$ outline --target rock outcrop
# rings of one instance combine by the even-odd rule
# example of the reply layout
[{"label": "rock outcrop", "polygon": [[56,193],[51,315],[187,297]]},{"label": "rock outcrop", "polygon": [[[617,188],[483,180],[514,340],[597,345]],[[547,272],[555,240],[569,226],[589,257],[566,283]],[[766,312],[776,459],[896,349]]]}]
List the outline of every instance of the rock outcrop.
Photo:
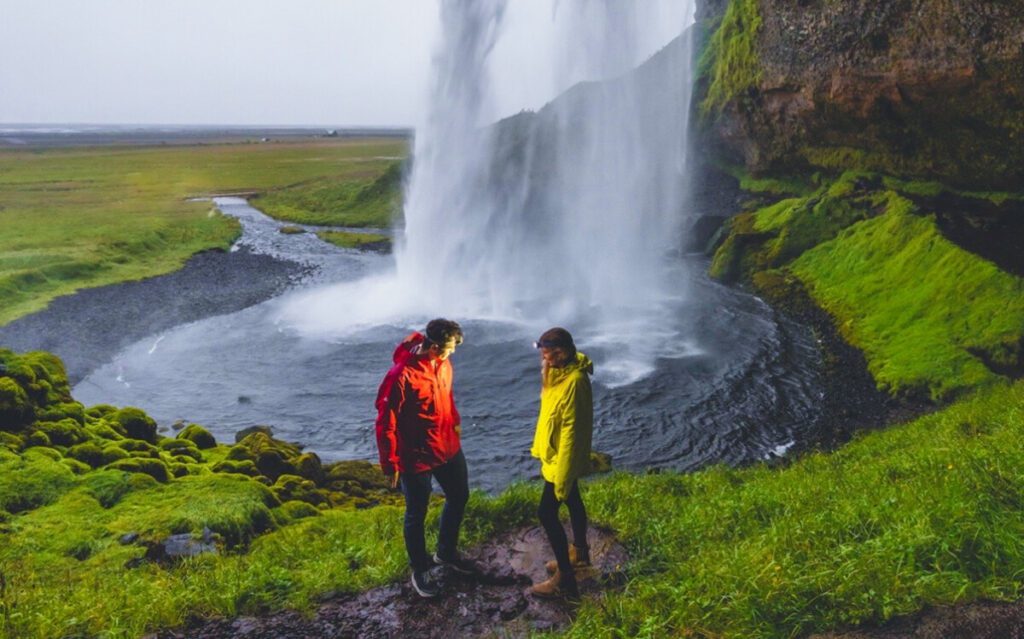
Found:
[{"label": "rock outcrop", "polygon": [[846,2],[824,0],[705,0],[697,13],[709,32],[724,27],[710,37],[704,56],[705,72],[700,93],[709,140],[755,173],[858,168],[940,181],[951,185],[1004,190],[1024,189],[1024,5],[1017,0],[857,0]]}]

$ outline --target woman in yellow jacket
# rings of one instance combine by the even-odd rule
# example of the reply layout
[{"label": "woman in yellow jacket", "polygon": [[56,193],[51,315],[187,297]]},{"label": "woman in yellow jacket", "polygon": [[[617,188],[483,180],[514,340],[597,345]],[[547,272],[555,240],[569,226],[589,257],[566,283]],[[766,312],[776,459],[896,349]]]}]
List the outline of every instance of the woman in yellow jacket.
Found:
[{"label": "woman in yellow jacket", "polygon": [[[538,515],[554,552],[555,560],[547,565],[553,574],[548,580],[534,585],[530,590],[535,596],[548,597],[563,594],[573,598],[579,597],[575,570],[590,563],[587,535],[587,514],[579,492],[578,479],[589,470],[593,423],[592,389],[589,376],[593,371],[593,364],[587,356],[577,351],[571,335],[565,328],[556,327],[545,332],[535,344],[541,353],[542,383],[540,409],[531,454],[541,460],[541,470],[545,484],[538,510]],[[568,505],[573,534],[573,543],[570,547],[558,514],[562,502]]]}]

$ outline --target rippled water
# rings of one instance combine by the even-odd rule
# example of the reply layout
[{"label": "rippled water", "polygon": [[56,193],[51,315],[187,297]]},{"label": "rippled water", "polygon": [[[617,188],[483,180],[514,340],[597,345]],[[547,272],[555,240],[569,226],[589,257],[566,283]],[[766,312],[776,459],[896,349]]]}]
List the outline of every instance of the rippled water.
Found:
[{"label": "rippled water", "polygon": [[[304,444],[327,460],[376,457],[373,402],[378,382],[389,366],[394,345],[426,318],[409,318],[324,339],[294,330],[280,320],[282,306],[301,289],[239,312],[184,325],[136,343],[80,382],[72,391],[79,402],[140,406],[165,425],[180,419],[205,425],[222,441],[232,442],[234,431],[256,424],[272,425],[277,436]],[[680,324],[665,333],[690,335],[687,344],[665,344],[665,352],[676,355],[656,361],[656,372],[632,384],[610,387],[602,382],[601,368],[612,369],[623,346],[605,337],[581,341],[581,346],[595,362],[595,449],[612,454],[615,467],[637,469],[651,466],[690,469],[712,462],[741,463],[782,454],[795,442],[813,439],[820,389],[817,352],[809,331],[781,320],[759,299],[713,283],[702,275],[703,265],[680,271],[690,302],[676,302],[672,314]],[[538,468],[528,454],[538,402],[539,380],[538,356],[529,344],[536,338],[536,327],[492,321],[466,320],[466,342],[454,355],[456,400],[464,421],[463,440],[473,486],[496,491],[514,480],[535,477]],[[278,234],[279,225],[240,200],[222,199],[217,203],[226,212],[243,219],[243,243],[258,251],[305,261],[319,268],[316,276],[301,286],[307,288],[359,278],[390,268],[391,257],[337,249],[310,235]]]}]

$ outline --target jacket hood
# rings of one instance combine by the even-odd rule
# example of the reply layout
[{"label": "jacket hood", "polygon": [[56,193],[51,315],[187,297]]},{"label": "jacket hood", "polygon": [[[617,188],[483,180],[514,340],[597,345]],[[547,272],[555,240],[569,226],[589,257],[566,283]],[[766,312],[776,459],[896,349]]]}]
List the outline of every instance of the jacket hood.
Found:
[{"label": "jacket hood", "polygon": [[548,383],[552,384],[557,383],[569,375],[577,371],[583,372],[589,376],[593,374],[593,363],[591,359],[582,352],[577,351],[575,360],[560,368],[552,368],[548,369]]},{"label": "jacket hood", "polygon": [[425,338],[421,333],[414,331],[401,342],[396,347],[393,354],[393,362],[396,364],[404,363],[411,359],[418,351],[419,346],[424,342]]}]

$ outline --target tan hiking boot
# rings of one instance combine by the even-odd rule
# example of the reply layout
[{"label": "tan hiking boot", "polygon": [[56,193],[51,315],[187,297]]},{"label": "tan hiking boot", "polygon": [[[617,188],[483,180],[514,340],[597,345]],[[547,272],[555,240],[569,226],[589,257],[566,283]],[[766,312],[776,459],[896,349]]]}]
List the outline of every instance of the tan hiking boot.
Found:
[{"label": "tan hiking boot", "polygon": [[[584,571],[591,566],[589,558],[585,559],[580,558],[576,544],[569,544],[569,560],[575,570],[580,571]],[[549,574],[553,574],[557,569],[557,560],[549,560],[544,566]]]},{"label": "tan hiking boot", "polygon": [[561,572],[556,569],[553,575],[545,581],[533,585],[530,589],[530,593],[535,596],[543,598],[552,598],[560,596],[565,596],[571,599],[579,599],[579,593],[575,578],[571,576],[563,579]]}]

